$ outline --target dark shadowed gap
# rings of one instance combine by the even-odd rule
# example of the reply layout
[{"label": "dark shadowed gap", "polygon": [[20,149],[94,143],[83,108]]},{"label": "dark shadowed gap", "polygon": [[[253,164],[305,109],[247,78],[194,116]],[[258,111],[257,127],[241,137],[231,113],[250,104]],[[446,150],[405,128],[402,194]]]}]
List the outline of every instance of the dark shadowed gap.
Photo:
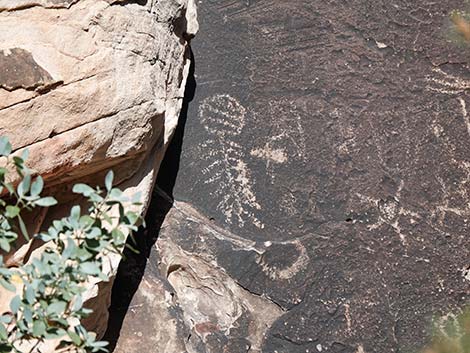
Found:
[{"label": "dark shadowed gap", "polygon": [[195,60],[191,49],[190,52],[190,57],[191,63],[186,84],[184,98],[177,128],[174,134],[172,141],[168,147],[165,157],[161,164],[156,184],[168,195],[173,199],[173,191],[176,181],[180,163],[185,127],[187,119],[189,104],[193,99],[196,91],[196,83],[194,74],[195,70]]},{"label": "dark shadowed gap", "polygon": [[[129,238],[128,243],[139,251],[138,255],[126,248],[124,252],[124,259],[119,266],[113,287],[109,312],[108,328],[102,340],[109,341],[109,351],[111,352],[115,349],[125,317],[134,296],[142,280],[152,248],[158,238],[159,232],[166,215],[172,207],[172,203],[154,194],[145,218],[147,228],[141,227],[134,236],[135,243]],[[159,188],[172,198],[180,163],[180,159],[189,104],[194,97],[196,86],[194,74],[195,66],[193,54],[190,49],[191,64],[185,89],[185,94],[177,128],[162,162],[156,183]]]},{"label": "dark shadowed gap", "polygon": [[110,5],[115,5],[124,6],[128,4],[136,3],[137,4],[143,6],[147,5],[147,0],[122,0],[120,1],[115,1]]}]

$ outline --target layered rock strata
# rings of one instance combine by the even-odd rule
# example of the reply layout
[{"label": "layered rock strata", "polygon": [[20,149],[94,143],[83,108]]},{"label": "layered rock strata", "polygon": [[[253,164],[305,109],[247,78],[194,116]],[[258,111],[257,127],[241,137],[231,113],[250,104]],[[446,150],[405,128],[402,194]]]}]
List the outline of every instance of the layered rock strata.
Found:
[{"label": "layered rock strata", "polygon": [[[33,231],[38,231],[48,226],[52,220],[67,213],[72,204],[82,202],[71,193],[72,185],[77,182],[84,182],[94,185],[101,183],[107,171],[111,169],[115,171],[117,185],[128,195],[142,193],[140,213],[145,213],[160,163],[176,126],[181,107],[189,64],[188,40],[197,32],[196,11],[194,0],[137,1],[85,0],[0,0],[0,135],[8,136],[16,153],[21,154],[24,149],[29,150],[28,167],[45,178],[46,192],[60,200],[58,205],[31,218],[29,225]],[[112,281],[107,283],[94,283],[88,290],[88,305],[96,312],[87,322],[88,328],[102,336],[106,328]],[[10,264],[20,265],[34,245],[29,243],[19,247],[10,256]],[[109,259],[108,274],[113,278],[121,257],[115,256]],[[8,308],[8,294],[0,291],[0,308]]]}]

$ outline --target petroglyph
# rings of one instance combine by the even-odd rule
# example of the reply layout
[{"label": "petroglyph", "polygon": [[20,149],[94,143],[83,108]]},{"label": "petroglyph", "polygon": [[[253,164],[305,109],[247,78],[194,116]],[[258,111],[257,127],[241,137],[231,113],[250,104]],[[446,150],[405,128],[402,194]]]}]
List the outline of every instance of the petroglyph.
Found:
[{"label": "petroglyph", "polygon": [[[453,213],[461,217],[465,217],[466,218],[470,217],[470,203],[468,203],[462,207],[456,207],[451,206],[450,201],[452,197],[451,191],[449,191],[449,188],[443,180],[439,177],[436,178],[439,182],[443,196],[442,203],[436,206],[435,211],[432,212],[432,217],[436,217],[439,226],[444,226],[445,217],[448,212]],[[467,190],[469,182],[470,175],[469,162],[463,162],[451,161],[457,163],[460,168],[464,170],[467,174],[465,178],[458,184],[457,193],[467,198]],[[447,235],[449,233],[443,232]]]},{"label": "petroglyph", "polygon": [[[267,120],[271,122],[270,129],[270,134],[266,136],[266,141],[262,149],[281,152],[290,159],[295,160],[306,161],[306,135],[302,123],[302,113],[297,105],[290,103],[286,106],[286,102],[272,101],[267,105],[267,109],[260,113],[256,113],[254,117],[260,125]],[[266,154],[261,154],[257,156],[264,159]],[[288,158],[282,158],[282,163],[286,162]],[[274,118],[280,115],[284,117],[281,119]]]},{"label": "petroglyph", "polygon": [[[445,221],[446,215],[450,212],[465,219],[470,218],[470,202],[462,207],[451,206],[450,201],[452,195],[445,182],[440,177],[436,177],[441,187],[443,197],[441,202],[435,206],[431,213],[411,210],[401,204],[401,193],[405,183],[401,181],[398,189],[395,195],[384,200],[371,197],[359,193],[355,193],[361,202],[370,204],[378,208],[379,212],[379,218],[375,223],[368,225],[368,229],[373,230],[378,229],[386,224],[392,227],[392,228],[399,237],[402,245],[407,246],[407,234],[404,233],[400,224],[405,219],[412,224],[414,224],[421,220],[429,219],[428,224],[433,229],[445,236],[451,236],[445,229]],[[456,192],[464,197],[468,197],[467,193],[468,185],[470,182],[470,163],[461,161],[451,160],[467,173],[466,177],[459,182]],[[404,218],[399,216],[406,216]]]},{"label": "petroglyph", "polygon": [[[307,162],[307,147],[306,134],[302,123],[304,112],[307,108],[300,107],[289,101],[275,101],[271,101],[263,107],[263,110],[257,110],[253,117],[257,128],[264,128],[269,129],[270,133],[259,137],[260,139],[256,146],[251,149],[250,154],[256,160],[260,160],[265,163],[266,175],[270,176],[269,182],[276,187],[274,188],[282,187],[282,192],[278,193],[280,197],[278,204],[279,207],[286,216],[293,216],[300,213],[298,200],[291,190],[280,185],[276,177],[282,169],[288,168],[290,169],[295,165],[303,164]],[[269,127],[264,125],[266,121],[270,122]]]},{"label": "petroglyph", "polygon": [[260,265],[264,273],[265,273],[273,280],[287,280],[294,277],[300,270],[305,269],[308,264],[310,260],[307,251],[305,247],[298,239],[294,241],[278,243],[279,244],[287,244],[294,245],[298,251],[298,255],[296,260],[291,265],[284,268],[278,268],[275,266],[270,265],[264,262],[261,256]]},{"label": "petroglyph", "polygon": [[284,149],[279,148],[277,149],[273,149],[270,145],[270,143],[268,143],[263,147],[265,148],[256,148],[254,149],[249,153],[253,156],[260,158],[265,159],[267,163],[267,166],[270,162],[277,163],[283,163],[287,161],[288,159],[287,155]]},{"label": "petroglyph", "polygon": [[371,230],[377,229],[386,224],[392,227],[392,228],[398,236],[403,246],[407,246],[406,235],[401,231],[399,215],[404,215],[409,217],[411,223],[416,223],[415,219],[419,219],[422,217],[418,213],[405,208],[400,205],[401,192],[402,192],[404,186],[404,182],[402,179],[394,196],[390,197],[385,200],[377,199],[357,193],[356,196],[363,202],[371,204],[375,206],[379,209],[379,218],[377,222],[367,227]]},{"label": "petroglyph", "polygon": [[[459,316],[451,312],[436,319],[435,318],[434,329],[438,330],[439,334],[443,335],[445,337],[450,338],[451,336],[456,337],[462,337],[465,329],[461,325],[459,318]],[[451,333],[451,335],[448,334]]]},{"label": "petroglyph", "polygon": [[[266,136],[266,140],[256,141],[254,146],[241,145],[239,141],[246,124],[247,110],[232,96],[225,94],[218,94],[205,99],[201,102],[198,112],[201,123],[209,134],[209,138],[199,146],[199,152],[206,164],[202,169],[202,174],[206,177],[203,183],[216,185],[212,194],[221,197],[217,207],[225,216],[227,223],[243,227],[248,222],[262,229],[264,225],[258,215],[262,207],[253,187],[254,183],[253,176],[248,163],[247,157],[251,156],[256,160],[262,160],[266,165],[266,174],[273,177],[271,181],[275,185],[276,168],[285,168],[291,162],[305,163],[306,159],[306,146],[305,133],[301,123],[303,115],[297,106],[290,104],[289,109],[275,101],[271,102],[268,109],[261,114],[255,110],[250,118],[257,123],[258,128],[262,128],[267,116],[275,116],[280,114],[290,118],[286,119],[269,119],[276,122],[275,126],[270,126],[271,133]],[[284,194],[288,198],[279,202],[280,207],[289,215],[295,214],[295,198],[287,190]]]},{"label": "petroglyph", "polygon": [[462,114],[467,131],[467,132],[470,138],[470,119],[469,119],[466,107],[466,103],[464,99],[460,97],[458,99],[460,103],[462,112]]},{"label": "petroglyph", "polygon": [[440,67],[435,67],[431,70],[436,74],[437,77],[433,76],[429,76],[425,79],[430,83],[425,87],[429,90],[434,91],[445,94],[449,94],[453,95],[465,92],[466,90],[470,89],[470,81],[465,80],[457,76],[452,75],[443,71]]},{"label": "petroglyph", "polygon": [[200,146],[200,151],[205,161],[211,163],[202,170],[203,174],[210,176],[204,183],[217,185],[213,192],[222,198],[217,207],[225,216],[227,222],[231,224],[236,223],[239,227],[243,227],[248,219],[258,228],[264,228],[263,223],[256,217],[256,211],[262,209],[251,186],[251,174],[244,159],[244,151],[241,145],[236,141],[236,137],[241,133],[245,125],[246,109],[234,98],[228,95],[220,94],[205,99],[201,104],[199,110],[199,116],[202,124],[211,137]]},{"label": "petroglyph", "polygon": [[347,303],[345,304],[344,305],[345,311],[344,315],[346,320],[347,330],[347,331],[350,335],[352,332],[352,320],[350,310],[350,305],[351,304]]},{"label": "petroglyph", "polygon": [[[429,76],[426,79],[430,84],[426,86],[426,89],[449,95],[460,95],[470,89],[470,81],[451,74],[447,73],[437,66],[431,70],[436,74],[437,77]],[[461,110],[464,124],[470,138],[470,119],[467,111],[466,102],[463,97],[457,97]],[[432,131],[437,138],[441,137],[443,131],[441,126],[434,125]]]},{"label": "petroglyph", "polygon": [[364,349],[362,345],[358,345],[356,353],[365,353]]}]

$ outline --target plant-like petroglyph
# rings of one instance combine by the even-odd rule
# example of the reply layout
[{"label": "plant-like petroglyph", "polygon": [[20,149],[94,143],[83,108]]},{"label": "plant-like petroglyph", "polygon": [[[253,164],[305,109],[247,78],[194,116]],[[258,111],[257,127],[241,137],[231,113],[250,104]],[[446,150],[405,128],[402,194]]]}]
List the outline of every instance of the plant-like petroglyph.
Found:
[{"label": "plant-like petroglyph", "polygon": [[[293,104],[274,101],[266,106],[263,111],[257,110],[250,111],[250,123],[254,122],[259,129],[269,129],[270,134],[265,137],[259,135],[252,145],[240,142],[246,139],[243,135],[247,121],[247,110],[234,97],[224,94],[219,94],[209,97],[201,102],[198,113],[201,122],[210,137],[198,147],[204,163],[202,172],[205,177],[204,183],[216,186],[213,192],[220,200],[217,207],[225,216],[227,222],[242,227],[249,222],[260,228],[265,228],[259,217],[262,203],[258,199],[253,184],[253,175],[248,164],[249,160],[260,161],[266,165],[266,173],[270,178],[272,185],[276,185],[276,178],[278,168],[290,168],[292,163],[306,163],[306,139],[304,130],[302,126],[302,110]],[[291,215],[296,213],[296,198],[288,189],[282,193],[284,199],[279,200],[279,206],[286,214]],[[276,116],[281,115],[287,118],[279,119],[266,119],[266,116]],[[268,120],[270,125],[265,126]]]},{"label": "plant-like petroglyph", "polygon": [[210,136],[200,147],[202,156],[209,164],[201,172],[209,177],[203,183],[216,185],[213,193],[222,198],[216,207],[224,214],[228,223],[243,227],[248,219],[257,227],[264,228],[263,223],[257,218],[256,211],[262,209],[252,189],[251,174],[244,159],[244,151],[237,139],[245,126],[246,110],[235,98],[224,94],[220,94],[206,98],[201,104],[199,110],[199,119]]}]

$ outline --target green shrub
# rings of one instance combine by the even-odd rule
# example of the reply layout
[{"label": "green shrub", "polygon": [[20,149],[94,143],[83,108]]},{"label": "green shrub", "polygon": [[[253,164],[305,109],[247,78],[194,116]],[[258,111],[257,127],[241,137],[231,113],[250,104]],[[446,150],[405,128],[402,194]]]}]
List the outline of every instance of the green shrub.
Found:
[{"label": "green shrub", "polygon": [[470,307],[467,307],[458,315],[449,314],[442,318],[434,320],[433,327],[432,337],[429,344],[420,353],[470,353]]},{"label": "green shrub", "polygon": [[[104,190],[77,183],[73,188],[73,192],[82,195],[88,200],[89,208],[84,213],[79,206],[74,206],[68,217],[54,221],[47,231],[33,236],[43,242],[48,242],[40,255],[31,257],[28,263],[16,268],[8,268],[5,264],[3,256],[0,256],[0,286],[17,293],[10,302],[10,311],[0,314],[0,352],[25,352],[24,345],[28,345],[28,352],[38,352],[40,344],[49,340],[60,340],[60,349],[71,352],[91,352],[106,351],[107,342],[97,341],[94,333],[87,331],[80,321],[92,312],[83,306],[83,295],[86,283],[97,280],[106,281],[110,278],[103,272],[104,258],[111,253],[121,253],[126,243],[127,235],[136,230],[140,217],[128,208],[139,203],[134,200],[128,200],[119,189],[112,187],[113,173],[109,172],[106,177]],[[29,240],[22,214],[35,208],[54,206],[57,202],[54,197],[41,197],[44,182],[40,176],[32,177],[32,171],[25,166],[26,153],[21,158],[11,155],[12,147],[6,138],[0,136],[0,154],[18,175],[20,180],[16,187],[7,179],[8,170],[4,167],[0,168],[0,219],[0,249],[3,254],[8,253],[21,235]]]}]

